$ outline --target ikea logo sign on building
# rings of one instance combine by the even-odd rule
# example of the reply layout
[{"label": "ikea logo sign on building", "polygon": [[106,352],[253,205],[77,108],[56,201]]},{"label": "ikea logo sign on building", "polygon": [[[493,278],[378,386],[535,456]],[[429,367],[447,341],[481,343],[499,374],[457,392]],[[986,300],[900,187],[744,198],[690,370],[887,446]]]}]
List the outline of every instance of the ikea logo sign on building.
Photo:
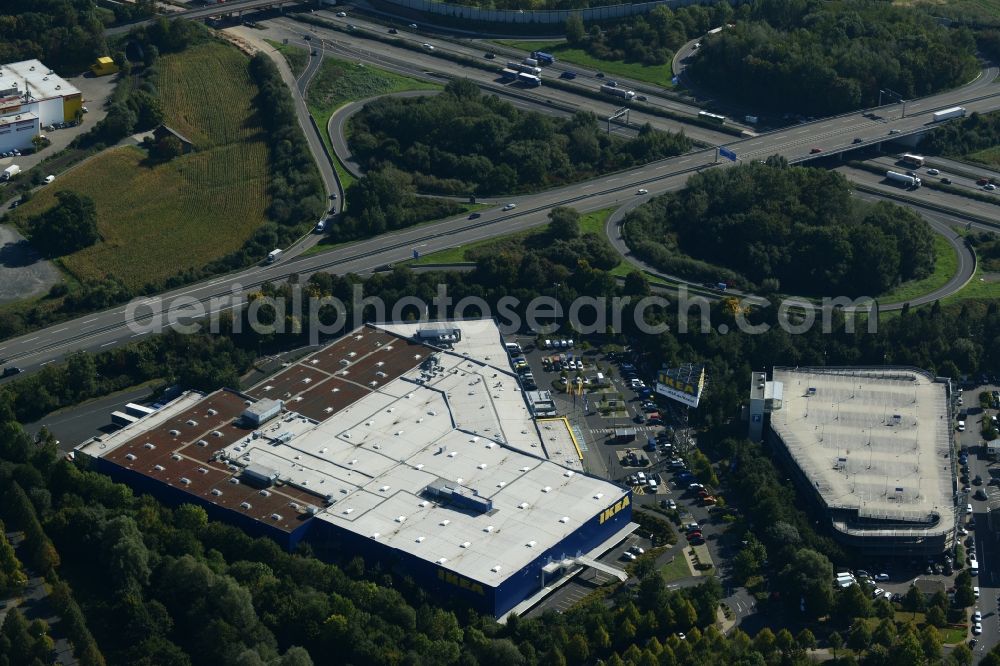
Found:
[{"label": "ikea logo sign on building", "polygon": [[602,511],[599,517],[599,524],[602,524],[614,517],[617,513],[630,506],[630,500],[627,495],[613,505]]},{"label": "ikea logo sign on building", "polygon": [[438,578],[443,581],[474,593],[481,595],[485,594],[482,584],[476,582],[464,577],[443,569],[438,569]]}]

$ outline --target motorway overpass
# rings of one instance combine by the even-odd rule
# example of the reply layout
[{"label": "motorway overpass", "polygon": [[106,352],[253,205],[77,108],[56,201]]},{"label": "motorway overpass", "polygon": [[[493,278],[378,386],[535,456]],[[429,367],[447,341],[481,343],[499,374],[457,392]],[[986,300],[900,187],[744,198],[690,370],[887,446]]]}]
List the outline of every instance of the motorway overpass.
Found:
[{"label": "motorway overpass", "polygon": [[[549,191],[494,200],[495,207],[482,212],[480,219],[454,218],[344,245],[323,254],[286,259],[275,264],[257,266],[171,291],[154,298],[138,300],[165,309],[180,300],[202,304],[210,313],[231,308],[237,304],[218,299],[232,295],[234,287],[249,291],[266,281],[279,281],[294,273],[306,276],[315,271],[366,273],[388,264],[405,260],[417,249],[423,254],[546,224],[548,210],[559,205],[573,206],[584,212],[620,206],[637,200],[636,188],[648,189],[648,197],[683,187],[690,174],[715,165],[715,149],[698,151]],[[810,147],[820,147],[825,154],[849,148],[856,136],[868,143],[886,140],[892,128],[908,133],[925,130],[933,110],[958,104],[979,112],[1000,109],[1000,91],[988,88],[997,76],[997,68],[988,68],[973,82],[962,88],[908,103],[906,118],[891,113],[893,106],[880,110],[877,121],[857,112],[789,128],[729,144],[744,159],[760,159],[779,153],[794,161],[809,156]],[[68,321],[0,343],[0,354],[29,372],[61,358],[66,354],[81,349],[97,351],[151,334],[150,316],[129,319],[136,311],[135,303]],[[417,71],[427,69],[453,76],[465,76],[465,67],[412,51],[379,46],[379,53],[373,53],[370,43],[337,32],[323,37],[363,61],[378,62],[389,56]],[[518,204],[515,210],[503,211],[499,207],[509,202]],[[592,100],[576,99],[582,108],[590,108]],[[551,89],[541,89],[534,94],[551,95]]]},{"label": "motorway overpass", "polygon": [[219,2],[178,12],[174,12],[157,16],[144,20],[112,27],[105,30],[105,36],[111,36],[127,32],[134,28],[150,24],[159,18],[173,19],[182,18],[194,20],[223,15],[241,15],[246,12],[257,11],[294,5],[307,4],[319,5],[318,0],[232,0],[227,2]]}]

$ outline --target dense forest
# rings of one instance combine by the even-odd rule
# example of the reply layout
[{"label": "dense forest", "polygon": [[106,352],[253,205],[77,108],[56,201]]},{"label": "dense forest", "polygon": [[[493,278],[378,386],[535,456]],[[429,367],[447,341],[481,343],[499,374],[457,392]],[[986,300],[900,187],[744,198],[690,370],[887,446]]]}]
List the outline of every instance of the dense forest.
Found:
[{"label": "dense forest", "polygon": [[[643,338],[643,365],[697,358],[708,363],[714,386],[695,416],[704,433],[702,447],[715,462],[731,505],[739,507],[728,530],[747,543],[734,562],[735,576],[760,594],[759,604],[795,607],[805,595],[809,617],[830,613],[831,620],[794,632],[765,629],[752,638],[737,629],[725,637],[710,627],[721,589],[712,577],[698,587],[669,592],[656,571],[637,566],[638,583],[587,601],[565,614],[513,620],[503,627],[459,607],[441,606],[405,577],[345,553],[326,553],[333,563],[321,563],[307,548],[295,554],[282,553],[271,541],[250,539],[236,528],[208,521],[201,510],[190,506],[170,508],[57,457],[51,440],[32,441],[13,420],[37,396],[46,392],[78,399],[101,392],[107,379],[174,366],[211,367],[213,371],[175,379],[204,389],[233,383],[249,361],[246,349],[283,342],[273,337],[258,338],[252,331],[217,340],[202,335],[155,338],[87,360],[87,355],[6,386],[0,397],[0,485],[7,488],[0,517],[29,537],[20,554],[29,570],[49,573],[81,663],[306,665],[335,653],[343,663],[586,664],[807,663],[808,649],[818,646],[862,648],[873,663],[939,663],[940,638],[934,628],[888,622],[889,609],[853,592],[835,593],[825,581],[843,555],[825,536],[817,535],[782,473],[761,447],[733,438],[732,412],[743,392],[737,378],[779,355],[789,363],[854,363],[876,362],[890,353],[889,362],[917,364],[947,374],[1000,367],[999,346],[986,332],[1000,327],[998,307],[972,304],[905,312],[875,333],[813,332],[795,337],[775,328],[762,335],[662,335]],[[415,274],[403,268],[370,278],[365,288],[391,302],[406,295],[434,295],[437,283],[445,281],[455,297],[477,293],[493,303],[500,295],[549,293],[563,297],[624,293],[585,262],[546,250],[513,247],[466,274]],[[311,293],[347,296],[358,277],[316,274],[305,285]],[[0,631],[0,647],[7,636],[25,636],[25,624],[16,618]],[[635,274],[624,291],[639,295],[649,287]],[[961,646],[944,663],[969,664],[969,656]],[[263,292],[288,295],[293,285],[264,285]],[[549,271],[550,281],[530,281],[538,270]],[[713,306],[713,316],[726,319],[726,309]],[[767,310],[753,314],[754,322],[767,321]],[[108,584],[92,585],[95,575]]]},{"label": "dense forest", "polygon": [[797,112],[822,116],[877,104],[880,90],[887,88],[908,99],[959,85],[970,79],[976,72],[975,40],[966,28],[949,29],[913,8],[850,0],[826,3],[815,0],[783,0],[778,2],[754,3],[747,20],[737,21],[733,28],[703,39],[689,70],[696,80],[741,103],[776,112]]},{"label": "dense forest", "polygon": [[[867,663],[941,663],[936,622],[946,621],[968,602],[964,580],[955,605],[931,599],[925,627],[888,621],[891,609],[853,591],[836,593],[825,581],[846,555],[815,527],[767,449],[740,439],[741,424],[734,418],[750,369],[772,364],[776,357],[791,365],[890,363],[920,366],[942,375],[976,374],[1000,368],[1000,305],[970,302],[903,312],[871,332],[834,325],[832,334],[815,329],[795,336],[774,325],[775,308],[756,309],[748,315],[753,324],[772,324],[760,335],[703,333],[677,334],[677,313],[652,309],[648,317],[671,324],[663,334],[639,336],[627,311],[623,333],[602,338],[637,348],[642,368],[695,360],[706,363],[713,386],[691,418],[700,431],[699,446],[713,463],[729,505],[727,533],[745,544],[733,562],[734,583],[748,586],[771,618],[784,608],[796,615],[805,596],[809,630],[765,629],[752,638],[737,629],[724,638],[711,625],[722,590],[713,577],[697,587],[668,592],[656,570],[637,562],[638,583],[589,600],[565,614],[515,620],[504,626],[428,596],[404,576],[346,553],[324,553],[325,564],[306,548],[295,554],[282,553],[272,541],[250,539],[236,528],[208,521],[200,508],[170,508],[57,457],[51,439],[31,440],[14,421],[155,377],[201,390],[236,384],[256,353],[305,343],[310,330],[260,335],[245,323],[238,334],[224,320],[221,335],[156,336],[94,357],[85,353],[4,386],[0,394],[0,487],[6,488],[0,519],[28,536],[19,556],[30,571],[48,574],[81,664],[321,664],[333,653],[343,663],[586,664],[806,663],[811,646],[860,648]],[[645,295],[651,289],[639,273],[629,275],[623,288],[601,268],[609,249],[603,236],[574,236],[560,246],[570,216],[554,215],[553,243],[510,244],[484,257],[470,273],[414,273],[403,267],[367,279],[319,273],[303,284],[262,285],[263,294],[289,297],[295,289],[341,298],[353,318],[352,294],[355,283],[392,304],[404,297],[432,298],[443,283],[454,301],[473,294],[493,303],[503,296],[551,295],[567,303],[579,296]],[[12,635],[21,650],[35,650],[28,627],[16,617],[0,630],[0,653]],[[736,323],[724,302],[711,306],[712,322]],[[964,645],[942,661],[956,666],[971,663]],[[17,571],[0,543],[0,567]]]},{"label": "dense forest", "polygon": [[963,157],[975,152],[1000,145],[1000,112],[984,114],[973,113],[964,118],[953,120],[936,128],[932,132],[925,134],[919,145],[920,149],[926,153],[958,157]]},{"label": "dense forest", "polygon": [[133,20],[153,14],[154,0],[138,0],[126,3],[106,3],[101,7],[92,0],[6,0],[0,7],[0,64],[36,58],[63,75],[74,76],[84,71],[98,56],[109,55],[103,31],[108,24]]},{"label": "dense forest", "polygon": [[605,26],[592,25],[588,31],[579,16],[573,15],[566,21],[566,35],[568,43],[572,46],[586,50],[592,56],[605,60],[621,60],[649,65],[668,65],[677,49],[688,41],[730,21],[734,15],[734,8],[727,2],[720,2],[713,5],[694,5],[672,9],[664,5],[657,6],[649,13]]},{"label": "dense forest", "polygon": [[755,163],[723,170],[711,170],[692,177],[683,190],[658,197],[626,215],[626,233],[635,252],[664,271],[685,278],[716,282],[726,280],[771,293],[783,289],[801,294],[876,296],[904,281],[927,276],[934,266],[933,235],[928,225],[914,212],[883,201],[874,205],[850,198],[850,183],[840,174],[820,169],[781,166],[777,160],[774,166]]},{"label": "dense forest", "polygon": [[370,103],[351,120],[349,138],[356,160],[370,171],[388,163],[413,174],[413,184],[420,191],[444,194],[495,194],[536,191],[689,151],[692,144],[684,134],[665,133],[644,126],[635,139],[625,140],[605,133],[594,114],[582,111],[567,119],[521,110],[495,96],[483,96],[472,81],[450,81],[443,94],[416,98],[384,98]]}]

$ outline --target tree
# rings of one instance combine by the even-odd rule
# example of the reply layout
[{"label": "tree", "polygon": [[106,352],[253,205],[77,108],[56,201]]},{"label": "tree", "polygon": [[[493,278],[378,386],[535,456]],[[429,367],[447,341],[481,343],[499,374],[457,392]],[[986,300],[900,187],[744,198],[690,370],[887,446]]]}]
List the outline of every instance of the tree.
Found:
[{"label": "tree", "polygon": [[184,151],[183,145],[179,139],[172,135],[166,135],[155,143],[151,152],[156,159],[162,161],[168,161],[182,155]]},{"label": "tree", "polygon": [[835,611],[838,621],[844,625],[848,625],[856,618],[866,618],[872,616],[872,604],[868,594],[860,586],[856,584],[840,591],[837,595]]},{"label": "tree", "polygon": [[815,649],[817,644],[816,638],[809,628],[807,627],[801,630],[796,636],[796,641],[801,649],[806,651]]},{"label": "tree", "polygon": [[902,601],[904,608],[914,614],[921,611],[925,608],[925,601],[923,593],[915,586],[911,585],[904,596]]},{"label": "tree", "polygon": [[834,659],[837,659],[837,652],[844,646],[844,640],[839,632],[833,631],[828,637],[828,642],[833,653]]},{"label": "tree", "polygon": [[52,258],[68,254],[93,244],[99,239],[96,209],[93,200],[87,196],[68,190],[63,190],[56,193],[57,203],[45,212],[33,218],[29,223],[32,230],[32,240],[41,253]]},{"label": "tree", "polygon": [[920,633],[920,643],[925,655],[927,659],[935,661],[940,659],[941,651],[941,637],[936,627],[928,625],[923,628]]},{"label": "tree", "polygon": [[576,13],[568,15],[565,24],[566,40],[571,44],[577,44],[582,43],[586,35],[584,24],[580,15]]},{"label": "tree", "polygon": [[872,632],[866,620],[862,619],[857,619],[851,627],[848,639],[848,645],[854,650],[860,652],[868,649],[872,641]]},{"label": "tree", "polygon": [[580,224],[579,226],[580,215],[575,209],[561,206],[552,209],[549,214],[549,233],[556,239],[566,239],[566,240],[578,238],[580,234]]},{"label": "tree", "polygon": [[829,581],[833,579],[833,566],[824,555],[808,548],[801,548],[794,553],[789,562],[782,570],[776,582],[781,588],[785,597],[798,605],[799,599],[804,599],[806,616],[811,618],[820,617],[828,613],[832,605],[833,595]]},{"label": "tree", "polygon": [[930,607],[927,612],[926,615],[927,622],[934,627],[943,627],[946,623],[946,616],[944,611],[940,607],[935,605]]}]

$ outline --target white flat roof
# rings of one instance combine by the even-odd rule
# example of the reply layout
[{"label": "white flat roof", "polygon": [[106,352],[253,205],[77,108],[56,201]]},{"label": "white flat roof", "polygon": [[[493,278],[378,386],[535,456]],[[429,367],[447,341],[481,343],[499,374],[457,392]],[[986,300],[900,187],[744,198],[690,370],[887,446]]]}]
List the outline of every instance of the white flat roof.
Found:
[{"label": "white flat roof", "polygon": [[40,100],[76,94],[80,92],[77,88],[55,73],[37,59],[33,59],[18,62],[0,65],[0,90],[16,88],[23,93],[27,82],[28,91],[34,99]]},{"label": "white flat roof", "polygon": [[[251,464],[276,470],[280,483],[274,494],[316,493],[319,506],[316,518],[436,564],[472,580],[495,587],[626,495],[628,490],[545,459],[545,453],[580,463],[564,421],[543,422],[541,432],[530,415],[494,321],[454,322],[463,332],[454,350],[425,349],[421,364],[374,388],[323,418],[308,418],[295,412],[296,400],[285,402],[286,412],[255,431],[226,429],[218,440],[224,454],[211,469],[231,469],[230,475]],[[183,400],[113,435],[111,440],[81,448],[92,455],[104,455],[173,415],[192,408],[201,397],[189,393]],[[439,481],[466,489],[468,494],[492,501],[492,509],[482,513],[458,509],[423,491],[431,484]],[[321,390],[325,385],[319,377],[323,364],[312,362],[325,357],[322,349],[260,384],[290,387],[281,374],[297,379],[307,370],[318,375],[312,384]],[[360,371],[337,376],[341,387],[368,377]],[[402,336],[412,333],[407,325],[382,327]],[[385,354],[390,345],[403,350],[398,341],[393,345],[382,342],[374,354]],[[361,352],[352,368],[362,366],[371,357]],[[370,333],[352,338],[359,344],[375,337]],[[353,343],[350,335],[333,345]]]},{"label": "white flat roof", "polygon": [[775,367],[772,380],[783,383],[783,406],[771,414],[771,426],[830,509],[856,509],[861,518],[892,521],[927,521],[935,514],[941,518],[934,531],[951,528],[954,518],[951,461],[951,432],[945,385],[920,372],[897,368],[873,369],[799,369]]}]

